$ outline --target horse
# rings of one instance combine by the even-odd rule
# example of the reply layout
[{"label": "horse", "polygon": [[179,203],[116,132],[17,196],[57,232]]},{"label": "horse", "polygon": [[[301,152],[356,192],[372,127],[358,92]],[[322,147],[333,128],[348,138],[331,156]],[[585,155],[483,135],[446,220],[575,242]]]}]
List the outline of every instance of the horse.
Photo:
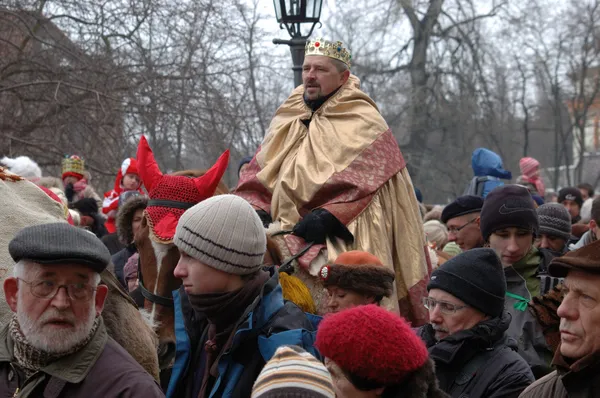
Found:
[{"label": "horse", "polygon": [[179,260],[179,251],[172,241],[179,218],[187,209],[205,199],[214,195],[230,193],[228,189],[221,181],[229,160],[229,151],[225,152],[210,170],[187,170],[163,175],[145,138],[142,136],[138,148],[137,157],[141,178],[149,194],[149,200],[140,229],[133,238],[139,253],[138,272],[139,287],[144,299],[144,307],[150,314],[150,318],[156,326],[156,331],[159,341],[158,351],[159,365],[161,371],[169,369],[175,356],[174,305],[172,292],[181,286],[182,281],[174,276],[173,272]]},{"label": "horse", "polygon": [[[0,264],[2,268],[0,274],[0,286],[2,286],[5,278],[12,276],[14,263],[8,252],[8,245],[13,236],[24,227],[43,223],[66,222],[67,217],[66,208],[36,185],[15,175],[0,167],[0,224],[2,228],[0,232]],[[148,320],[139,312],[135,304],[108,270],[101,274],[102,280],[109,288],[109,292],[102,314],[109,335],[127,350],[132,357],[150,374],[158,381],[158,358],[157,353],[158,339]],[[1,294],[0,305],[0,325],[6,325],[14,315],[7,304],[3,294]]]}]

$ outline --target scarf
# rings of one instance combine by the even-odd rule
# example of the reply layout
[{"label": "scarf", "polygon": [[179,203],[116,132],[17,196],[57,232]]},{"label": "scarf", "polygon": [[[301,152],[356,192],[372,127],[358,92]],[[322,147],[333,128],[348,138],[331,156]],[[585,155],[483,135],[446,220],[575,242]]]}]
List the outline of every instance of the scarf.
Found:
[{"label": "scarf", "polygon": [[24,370],[26,377],[30,376],[51,363],[61,358],[72,354],[78,351],[88,344],[94,335],[100,323],[100,317],[96,318],[88,336],[84,340],[65,352],[57,353],[49,353],[34,347],[28,342],[21,330],[15,314],[12,319],[9,326],[9,332],[14,343],[13,354],[15,360],[18,366]]},{"label": "scarf", "polygon": [[84,178],[82,178],[74,184],[73,183],[73,188],[75,192],[79,194],[85,190],[87,188],[88,184],[87,180]]},{"label": "scarf", "polygon": [[514,270],[521,275],[525,280],[527,289],[532,297],[537,296],[540,291],[540,280],[537,276],[539,265],[542,261],[541,254],[538,249],[532,246],[526,256],[513,265]]},{"label": "scarf", "polygon": [[218,376],[217,366],[220,355],[227,349],[231,342],[237,322],[247,308],[259,295],[263,286],[269,278],[269,272],[260,271],[253,279],[247,281],[241,289],[235,291],[223,293],[196,295],[188,295],[191,306],[197,312],[204,315],[209,323],[208,327],[207,340],[204,346],[206,357],[205,370],[199,396],[205,397],[210,378]]}]

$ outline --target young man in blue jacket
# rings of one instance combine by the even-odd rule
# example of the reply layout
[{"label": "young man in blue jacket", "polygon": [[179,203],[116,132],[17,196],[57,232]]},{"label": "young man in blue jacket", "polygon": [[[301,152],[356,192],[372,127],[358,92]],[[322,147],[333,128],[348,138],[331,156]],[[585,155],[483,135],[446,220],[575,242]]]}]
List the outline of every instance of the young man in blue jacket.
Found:
[{"label": "young man in blue jacket", "polygon": [[177,352],[167,397],[250,397],[252,386],[265,364],[280,345],[298,345],[315,354],[312,344],[316,328],[306,314],[291,302],[284,302],[277,272],[272,275],[261,266],[266,248],[266,234],[261,220],[250,204],[240,197],[229,195],[221,195],[206,200],[192,207],[183,214],[177,226],[174,242],[182,254],[174,273],[175,277],[182,279],[182,287],[174,294]]}]

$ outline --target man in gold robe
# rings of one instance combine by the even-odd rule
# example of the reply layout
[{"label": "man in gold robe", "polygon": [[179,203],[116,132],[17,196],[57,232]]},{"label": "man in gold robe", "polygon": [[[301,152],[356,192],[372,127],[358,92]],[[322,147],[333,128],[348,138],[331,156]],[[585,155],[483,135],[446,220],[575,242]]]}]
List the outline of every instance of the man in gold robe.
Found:
[{"label": "man in gold robe", "polygon": [[297,254],[310,242],[315,243],[298,261],[302,270],[316,276],[323,265],[334,260],[342,252],[356,250],[371,252],[396,273],[395,299],[383,304],[390,309],[398,311],[416,326],[426,323],[427,313],[420,300],[426,295],[426,286],[431,269],[418,205],[405,162],[393,134],[372,99],[360,90],[360,80],[350,73],[350,52],[340,43],[316,38],[307,43],[303,68],[303,85],[296,88],[275,114],[264,141],[247,168],[243,171],[235,193],[250,202],[257,211],[266,226],[274,221],[282,231],[294,231],[284,238],[291,254]]}]

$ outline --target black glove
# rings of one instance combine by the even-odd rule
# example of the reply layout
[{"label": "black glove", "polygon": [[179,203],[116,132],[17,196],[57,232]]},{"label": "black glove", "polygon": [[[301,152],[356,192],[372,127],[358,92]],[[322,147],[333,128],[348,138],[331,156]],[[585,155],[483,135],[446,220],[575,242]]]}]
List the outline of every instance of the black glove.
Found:
[{"label": "black glove", "polygon": [[69,204],[73,202],[74,194],[75,194],[73,185],[74,184],[70,183],[65,186],[65,190],[64,190],[66,198],[67,198]]},{"label": "black glove", "polygon": [[265,211],[260,209],[256,211],[262,222],[264,227],[266,228],[270,227],[269,226],[273,221],[271,215]]},{"label": "black glove", "polygon": [[354,237],[346,227],[335,216],[325,209],[316,209],[307,215],[294,227],[293,231],[294,235],[301,237],[307,242],[313,242],[319,244],[325,243],[327,237],[331,238],[338,237],[349,243],[354,242]]}]

